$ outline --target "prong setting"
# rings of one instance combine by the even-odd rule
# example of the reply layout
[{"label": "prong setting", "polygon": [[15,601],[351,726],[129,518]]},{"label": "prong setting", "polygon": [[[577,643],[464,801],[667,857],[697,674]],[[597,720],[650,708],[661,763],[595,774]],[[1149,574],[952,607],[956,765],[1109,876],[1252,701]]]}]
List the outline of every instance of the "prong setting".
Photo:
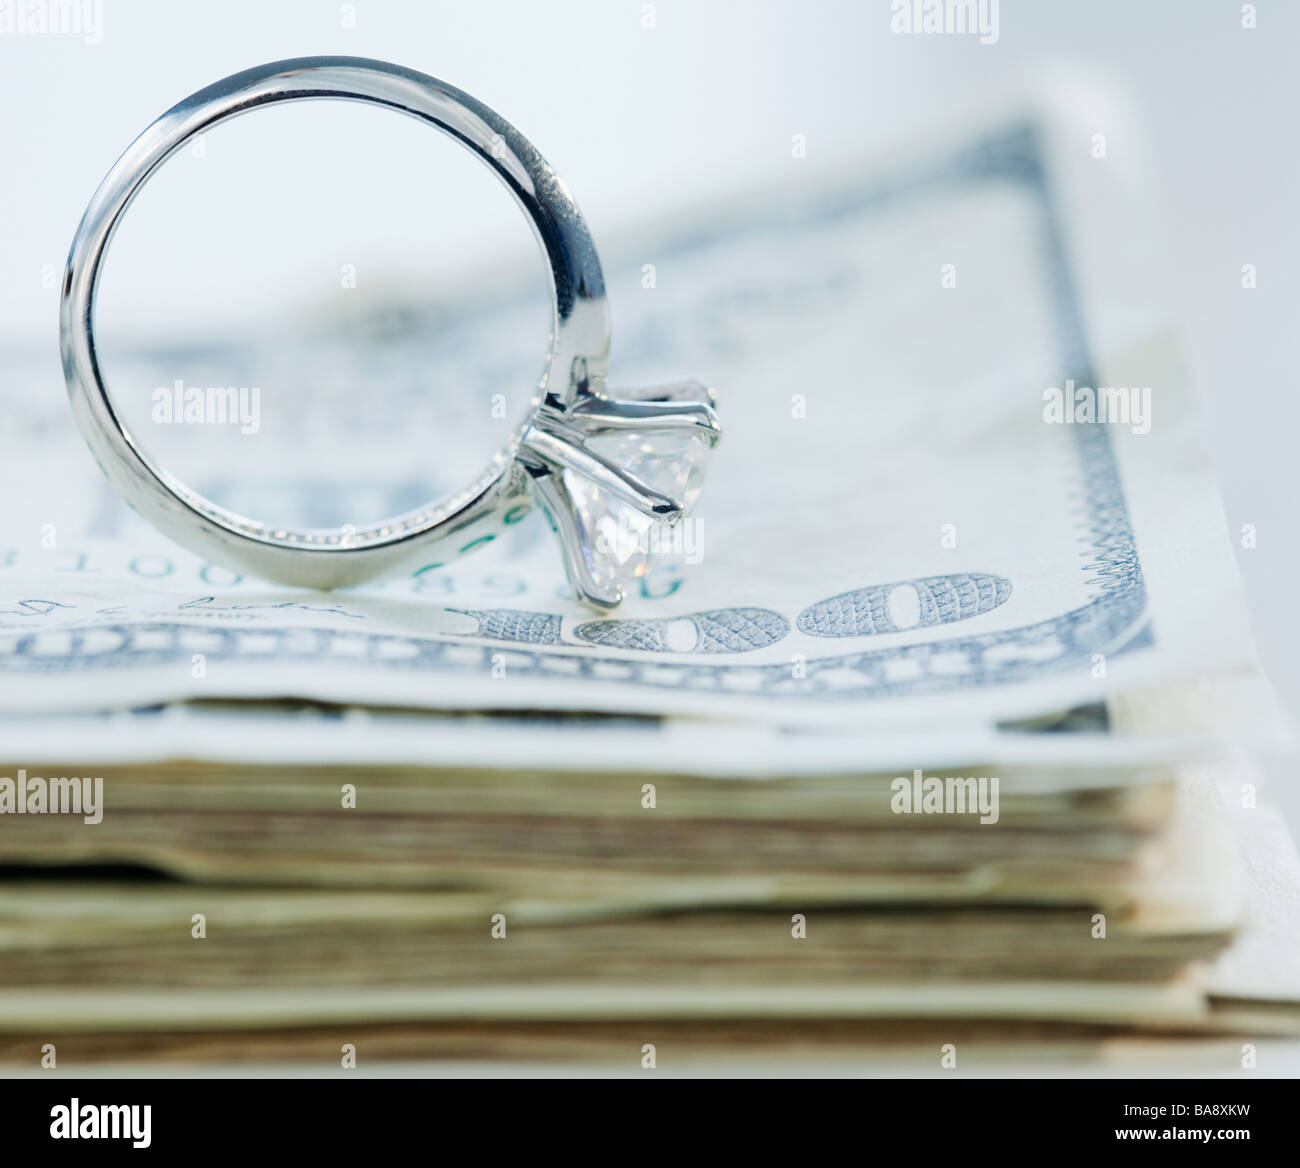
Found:
[{"label": "prong setting", "polygon": [[[624,576],[638,577],[648,571],[650,555],[634,556],[652,524],[675,525],[688,513],[698,492],[704,458],[721,437],[713,390],[697,379],[631,390],[618,397],[579,391],[565,407],[550,399],[542,407],[523,438],[518,457],[539,502],[560,539],[570,583],[584,603],[611,609],[624,598]],[[652,479],[665,466],[676,490],[666,490]]]}]

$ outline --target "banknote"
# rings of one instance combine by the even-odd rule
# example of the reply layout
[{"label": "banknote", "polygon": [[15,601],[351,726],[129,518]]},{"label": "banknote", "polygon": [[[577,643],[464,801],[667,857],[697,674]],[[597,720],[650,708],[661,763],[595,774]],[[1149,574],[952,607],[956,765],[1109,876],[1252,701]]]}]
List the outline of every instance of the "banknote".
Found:
[{"label": "banknote", "polygon": [[[1050,102],[991,116],[981,128],[830,174],[800,174],[731,204],[628,237],[610,263],[619,360],[642,376],[698,371],[718,386],[726,433],[684,544],[611,616],[584,611],[565,591],[556,549],[537,514],[475,553],[383,584],[328,594],[282,589],[199,560],[154,535],[111,493],[75,436],[52,352],[6,357],[4,457],[13,486],[0,520],[0,701],[7,710],[97,710],[198,698],[293,698],[420,708],[555,709],[884,725],[960,717],[981,724],[1069,708],[1172,678],[1251,668],[1252,655],[1225,524],[1142,225],[1133,220],[1126,174],[1076,148],[1088,111]],[[405,472],[448,426],[421,373],[425,348],[478,384],[537,357],[508,297],[449,315],[411,313],[383,333],[388,358],[365,371],[327,331],[277,354],[297,383],[267,395],[258,434],[281,477],[242,476],[221,453],[184,468],[191,484],[247,514],[278,506],[310,518],[334,499],[399,511],[446,482]],[[197,378],[256,365],[256,342],[220,353],[175,342],[176,361]],[[335,437],[304,443],[304,418],[335,407]],[[399,407],[366,412],[379,388]],[[652,256],[657,278],[644,287],[644,257]]]},{"label": "banknote", "polygon": [[[431,891],[352,890],[42,879],[38,873],[7,887],[0,901],[0,947],[8,976],[0,997],[0,1036],[58,1025],[63,1031],[229,1027],[464,1018],[537,1021],[686,1017],[1006,1017],[1141,1023],[1196,1028],[1210,1025],[1203,962],[1227,947],[1241,909],[1233,886],[1231,842],[1205,804],[1188,799],[1173,862],[1145,870],[1126,904],[1108,908],[1104,944],[1088,901],[1034,907],[1022,902],[900,911],[897,905],[843,907],[814,898],[791,903],[775,885],[766,896],[720,905],[702,881],[693,897],[644,905],[595,890],[587,897],[539,897],[447,885]],[[189,923],[197,912],[213,938],[196,945]]]},{"label": "banknote", "polygon": [[613,763],[665,773],[758,778],[808,774],[858,774],[981,761],[1066,775],[1077,785],[1087,767],[1140,768],[1180,763],[1218,753],[1224,745],[1279,748],[1289,744],[1288,730],[1265,679],[1252,671],[1128,691],[1111,699],[1019,721],[949,720],[940,736],[924,725],[864,729],[702,720],[649,714],[548,711],[436,711],[289,700],[199,700],[117,710],[0,713],[1,759],[51,764],[94,758],[100,765],[158,763],[178,758],[252,766],[312,765],[418,767],[431,764],[483,769],[528,768],[544,758],[551,769],[604,774]]},{"label": "banknote", "polygon": [[[1223,743],[1256,690],[1239,695],[1221,678],[1184,696],[1171,684],[1049,718],[985,729],[952,725],[943,733],[862,733],[602,714],[440,713],[291,703],[209,702],[122,712],[9,716],[1,723],[13,764],[6,781],[85,774],[81,762],[94,759],[95,806],[78,815],[16,815],[0,818],[0,865],[127,865],[181,879],[347,887],[437,887],[445,882],[557,899],[594,890],[621,902],[676,903],[706,887],[714,901],[806,895],[838,903],[1012,898],[1018,902],[1125,903],[1135,874],[1166,866],[1173,784],[1226,758]],[[962,784],[978,815],[908,815],[900,811],[899,790],[919,783]],[[657,865],[671,854],[671,875]]]},{"label": "banknote", "polygon": [[[835,1034],[851,1034],[860,1051],[895,1052],[900,1040],[923,1041],[928,1018],[960,1029],[992,1022],[1020,1061],[1036,1052],[1072,1047],[1075,1056],[1095,1061],[1137,1025],[1168,1034],[1235,1036],[1230,1050],[1183,1045],[1184,1069],[1239,1066],[1241,1036],[1295,1035],[1299,1026],[1296,960],[1276,943],[1290,926],[1297,878],[1295,847],[1267,802],[1223,818],[1248,773],[1221,773],[1179,803],[1193,825],[1174,863],[1146,871],[1147,882],[1098,942],[1091,907],[988,906],[968,911],[837,911],[827,903],[802,904],[809,940],[791,943],[788,904],[756,899],[746,913],[705,900],[647,914],[606,897],[596,913],[575,898],[551,900],[449,888],[431,894],[183,884],[85,876],[79,881],[31,870],[0,897],[0,944],[8,976],[0,997],[0,1060],[26,1065],[34,1038],[57,1035],[59,1052],[80,1067],[103,1057],[227,1060],[302,1058],[330,1064],[340,1042],[364,1042],[370,1057],[482,1057],[619,1058],[619,1034],[659,1037],[676,1053],[749,1043],[786,1045],[793,1031],[822,1059],[835,1051]],[[1230,823],[1261,876],[1249,882],[1248,929],[1223,951],[1240,910],[1229,895],[1233,858],[1220,829]],[[503,910],[509,932],[505,944],[491,938],[484,923]],[[214,931],[204,944],[192,939],[194,912]]]},{"label": "banknote", "polygon": [[[784,896],[845,904],[995,899],[1029,902],[1127,904],[1135,878],[1167,863],[1177,766],[929,767],[923,771],[703,777],[624,762],[616,771],[564,771],[540,754],[532,764],[502,769],[453,765],[393,767],[294,764],[229,766],[180,762],[103,767],[73,814],[11,814],[0,817],[0,868],[119,865],[180,880],[336,888],[475,888],[515,898],[594,896],[613,903],[680,904],[683,897],[746,904]],[[923,787],[954,791],[953,814],[909,810],[899,799]],[[0,780],[14,795],[74,772],[29,765]]]}]

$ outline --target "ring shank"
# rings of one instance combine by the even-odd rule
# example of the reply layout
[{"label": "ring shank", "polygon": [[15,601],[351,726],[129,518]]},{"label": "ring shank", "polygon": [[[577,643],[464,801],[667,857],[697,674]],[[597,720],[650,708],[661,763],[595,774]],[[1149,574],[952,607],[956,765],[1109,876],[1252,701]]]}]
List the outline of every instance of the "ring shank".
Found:
[{"label": "ring shank", "polygon": [[142,516],[176,541],[218,563],[289,584],[325,587],[348,585],[414,565],[445,560],[493,536],[508,516],[531,501],[514,457],[528,421],[476,479],[454,495],[407,514],[363,528],[305,532],[274,527],[232,513],[191,490],[145,455],[116,412],[99,368],[94,339],[94,313],[100,267],[121,218],[149,177],[191,138],[217,125],[265,105],[292,100],[336,99],[362,101],[408,114],[456,139],[492,169],[524,211],[547,261],[553,308],[552,338],[533,412],[545,397],[568,403],[578,381],[600,384],[608,363],[610,325],[602,272],[591,236],[568,188],[527,139],[505,120],[471,96],[432,77],[380,61],[349,57],[310,57],[276,62],[237,73],[190,96],[159,117],[118,159],[89,203],[70,249],[61,296],[61,354],[73,411],[92,451],[112,484]]}]

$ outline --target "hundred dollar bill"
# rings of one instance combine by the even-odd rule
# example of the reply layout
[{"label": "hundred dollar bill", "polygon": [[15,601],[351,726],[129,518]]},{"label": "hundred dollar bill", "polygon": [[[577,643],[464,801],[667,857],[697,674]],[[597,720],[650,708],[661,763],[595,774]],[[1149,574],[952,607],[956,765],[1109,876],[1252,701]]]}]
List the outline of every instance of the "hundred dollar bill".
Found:
[{"label": "hundred dollar bill", "polygon": [[[12,769],[0,765],[0,813],[0,850],[0,865],[131,864],[190,880],[409,888],[450,883],[559,898],[596,889],[606,900],[678,902],[703,893],[714,904],[786,895],[836,902],[1007,899],[1022,903],[1128,903],[1134,877],[1168,866],[1175,780],[1202,774],[1224,754],[1219,745],[1243,701],[1221,680],[1201,702],[1178,697],[1175,686],[1032,723],[1004,724],[995,733],[865,734],[609,715],[437,713],[279,703],[205,703],[117,713],[9,717],[0,722]],[[80,782],[81,806],[42,806],[77,814],[21,814],[41,791]],[[1205,740],[1167,732],[1190,721],[1204,724]],[[671,855],[671,878],[658,866]]]},{"label": "hundred dollar bill", "polygon": [[[585,896],[538,897],[527,889],[489,893],[454,883],[432,892],[250,888],[157,884],[126,889],[110,884],[31,881],[6,887],[0,899],[0,950],[7,982],[0,994],[0,1037],[56,1024],[67,1031],[416,1020],[449,1017],[514,1021],[743,1016],[1006,1017],[1196,1026],[1209,1024],[1204,976],[1193,967],[1226,948],[1240,911],[1226,835],[1206,807],[1192,804],[1172,864],[1145,872],[1128,903],[1110,912],[1105,946],[1092,937],[1089,901],[1033,908],[1022,903],[907,912],[861,904],[840,907],[807,891],[795,901],[775,883],[763,894],[719,906],[711,883],[662,895],[645,900],[593,886]],[[176,924],[198,911],[221,925],[222,941],[202,950]],[[788,915],[797,904],[813,923],[806,945],[790,948]],[[494,945],[481,926],[496,911],[509,921],[511,947]]]},{"label": "hundred dollar bill", "polygon": [[797,776],[908,773],[914,768],[983,765],[986,773],[1035,770],[1045,791],[1086,787],[1088,770],[1099,767],[1113,784],[1128,771],[1128,782],[1139,785],[1160,768],[1219,754],[1224,744],[1281,747],[1289,742],[1266,681],[1255,672],[1117,694],[1111,700],[1024,720],[989,724],[951,720],[937,736],[930,727],[905,725],[887,730],[722,722],[641,714],[417,710],[283,700],[204,700],[118,710],[0,713],[0,765],[54,768],[92,758],[99,767],[156,764],[178,759],[261,768],[293,766],[495,769],[534,769],[542,759],[549,770],[604,775],[615,761],[626,769],[667,774],[764,779]]},{"label": "hundred dollar bill", "polygon": [[[2,451],[14,488],[0,518],[0,702],[8,711],[122,708],[192,698],[303,698],[335,703],[458,709],[558,709],[884,725],[1021,718],[1077,706],[1170,679],[1252,668],[1253,657],[1219,500],[1129,175],[1088,155],[1089,111],[1055,100],[1012,108],[951,136],[830,174],[800,173],[756,195],[629,235],[610,269],[621,359],[648,375],[699,370],[718,386],[726,435],[677,558],[650,572],[614,616],[584,612],[564,590],[558,557],[536,514],[475,554],[376,586],[329,594],[282,589],[199,561],[145,528],[101,480],[75,434],[52,353],[9,355]],[[455,482],[391,476],[446,433],[445,396],[428,393],[425,355],[436,336],[444,363],[491,380],[537,357],[509,297],[468,313],[413,318],[385,336],[385,359],[366,369],[329,333],[274,350],[287,384],[261,403],[260,454],[276,450],[281,479],[242,477],[222,455],[183,468],[189,484],[244,512],[304,515],[338,497],[394,513]],[[255,368],[269,353],[253,343],[238,352],[179,347],[200,384],[207,369]],[[292,420],[334,410],[334,437],[306,443]],[[356,379],[401,407],[369,413]],[[652,292],[636,280],[648,255],[659,273]],[[149,382],[125,377],[122,393],[148,393]]]}]

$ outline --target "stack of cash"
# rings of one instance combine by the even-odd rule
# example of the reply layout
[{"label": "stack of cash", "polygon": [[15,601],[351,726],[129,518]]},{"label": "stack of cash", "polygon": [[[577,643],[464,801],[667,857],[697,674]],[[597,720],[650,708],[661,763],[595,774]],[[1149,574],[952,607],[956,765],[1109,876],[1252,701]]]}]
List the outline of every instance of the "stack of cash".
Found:
[{"label": "stack of cash", "polygon": [[[487,549],[388,583],[330,595],[283,589],[203,563],[160,539],[118,502],[80,446],[49,355],[9,354],[4,457],[15,485],[0,532],[0,1057],[19,1066],[126,1057],[338,1064],[340,1058],[544,1059],[645,1067],[742,1052],[761,1065],[802,1053],[817,1059],[1044,1049],[1092,1058],[1120,1035],[1212,1039],[1205,1067],[1228,1072],[1258,1038],[1300,1033],[1300,861],[1247,756],[1280,732],[1250,641],[1229,535],[1131,181],[1118,163],[1090,157],[1088,111],[1054,100],[1018,105],[938,142],[828,174],[801,169],[732,204],[627,237],[611,275],[619,360],[646,377],[700,371],[718,386],[725,434],[682,547],[642,572],[615,614],[584,612],[560,585],[559,557],[537,515]],[[385,357],[369,366],[327,326],[293,346],[176,347],[168,358],[193,385],[290,378],[261,400],[257,450],[272,474],[237,471],[219,443],[185,470],[189,484],[235,509],[313,524],[340,498],[394,514],[454,484],[459,466],[421,466],[428,439],[476,411],[472,392],[450,407],[427,379],[439,369],[492,387],[537,359],[523,301],[498,296],[394,317],[383,295],[355,301]],[[154,382],[126,358],[113,384],[147,404]]]}]

